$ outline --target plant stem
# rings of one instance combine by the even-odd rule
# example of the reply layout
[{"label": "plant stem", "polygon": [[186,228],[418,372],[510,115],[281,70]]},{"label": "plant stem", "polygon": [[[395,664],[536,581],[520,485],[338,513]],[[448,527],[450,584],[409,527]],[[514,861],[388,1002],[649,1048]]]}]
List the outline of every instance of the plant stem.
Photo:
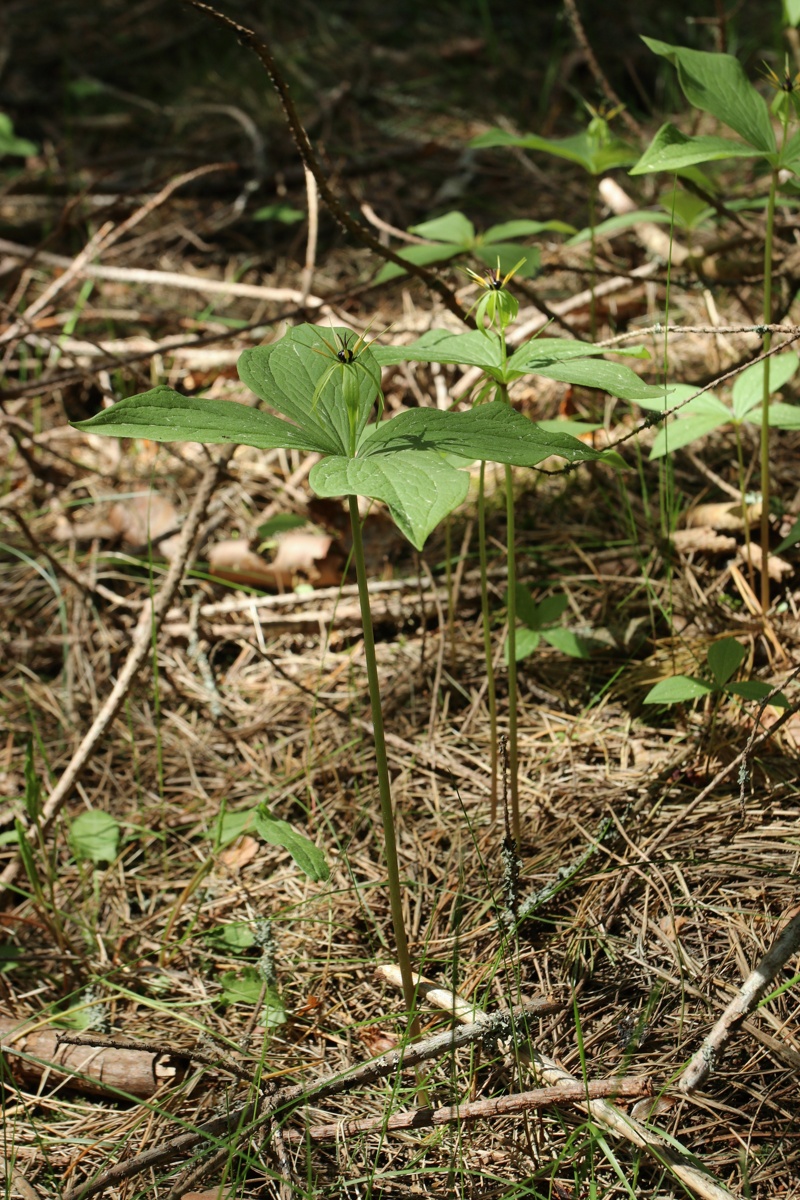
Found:
[{"label": "plant stem", "polygon": [[597,177],[591,174],[589,188],[589,213],[590,235],[590,339],[593,344],[596,339],[596,236],[595,232],[596,220],[596,206],[597,184]]},{"label": "plant stem", "polygon": [[364,647],[369,687],[375,754],[378,776],[381,814],[383,829],[391,914],[395,938],[397,959],[402,979],[404,999],[410,1020],[411,1038],[419,1038],[420,1030],[415,1008],[415,987],[403,917],[402,896],[392,800],[384,731],[378,673],[366,570],[357,497],[351,494],[348,499],[364,639]]},{"label": "plant stem", "polygon": [[[766,358],[763,365],[763,390],[762,397],[760,463],[761,469],[761,498],[762,506],[760,526],[761,550],[761,601],[762,613],[765,617],[770,604],[769,571],[769,528],[770,489],[769,424],[770,386],[770,359]],[[774,218],[778,180],[778,170],[773,168],[767,210],[764,261],[764,294],[763,319],[765,326],[772,323],[772,261]],[[763,352],[768,352],[771,347],[771,333],[765,332],[763,339]]]},{"label": "plant stem", "polygon": [[488,561],[486,541],[485,502],[485,461],[481,461],[480,468],[478,498],[478,516],[479,558],[481,585],[481,603],[490,726],[490,765],[491,775],[490,818],[493,822],[496,818],[498,793],[498,744],[496,691],[491,634],[488,589]]},{"label": "plant stem", "polygon": [[512,467],[506,464],[505,472],[506,507],[507,517],[508,645],[509,759],[511,806],[511,825],[513,838],[519,847],[521,836],[518,783],[517,693],[516,630],[516,571],[515,548],[515,518]]}]

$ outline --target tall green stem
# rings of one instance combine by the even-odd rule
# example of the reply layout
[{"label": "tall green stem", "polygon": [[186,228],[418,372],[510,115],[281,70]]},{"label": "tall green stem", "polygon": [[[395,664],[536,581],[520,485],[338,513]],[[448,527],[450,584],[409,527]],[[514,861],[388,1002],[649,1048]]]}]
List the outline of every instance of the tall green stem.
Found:
[{"label": "tall green stem", "polygon": [[590,248],[590,339],[593,343],[596,339],[596,235],[595,231],[596,221],[596,209],[597,179],[595,175],[590,175],[589,198]]},{"label": "tall green stem", "polygon": [[490,726],[490,765],[491,775],[490,816],[492,821],[496,819],[498,792],[498,748],[496,691],[491,633],[488,587],[488,561],[486,539],[485,504],[485,462],[481,461],[480,468],[478,498],[478,516],[479,558],[481,585],[481,603]]},{"label": "tall green stem", "polygon": [[[769,519],[770,497],[769,420],[770,392],[770,360],[766,358],[763,365],[763,380],[760,457],[761,475],[761,500],[762,506],[760,526],[761,550],[761,602],[762,612],[765,616],[770,605],[769,571],[769,540],[770,530]],[[766,326],[772,324],[772,263],[774,216],[778,181],[778,170],[773,168],[768,203],[765,240],[763,321]],[[763,337],[763,351],[768,352],[771,347],[771,333],[767,331]]]},{"label": "tall green stem", "polygon": [[508,751],[511,805],[511,823],[513,839],[519,846],[521,835],[518,784],[517,690],[516,631],[516,580],[514,499],[512,467],[506,464],[505,471],[506,509],[507,515],[508,645],[509,662],[508,667],[509,737]]},{"label": "tall green stem", "polygon": [[396,945],[397,959],[401,974],[405,1004],[410,1018],[411,1037],[418,1037],[420,1032],[418,1018],[415,1011],[415,990],[402,909],[402,896],[392,800],[381,703],[380,690],[360,520],[356,495],[349,495],[349,505],[354,557],[356,566],[372,717],[375,754],[378,773],[380,804],[383,827],[391,913]]}]

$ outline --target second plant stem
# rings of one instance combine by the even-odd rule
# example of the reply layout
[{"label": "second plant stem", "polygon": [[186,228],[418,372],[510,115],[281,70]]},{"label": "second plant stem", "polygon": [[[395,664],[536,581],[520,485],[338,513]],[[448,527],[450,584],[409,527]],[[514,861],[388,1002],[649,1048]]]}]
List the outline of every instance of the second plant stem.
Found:
[{"label": "second plant stem", "polygon": [[[761,550],[761,602],[762,612],[765,617],[770,605],[769,570],[769,538],[770,532],[769,517],[770,495],[769,423],[770,409],[770,359],[766,358],[763,365],[763,382],[760,447],[761,499],[762,504],[760,526]],[[772,320],[772,256],[774,219],[778,177],[778,171],[773,169],[767,209],[764,266],[764,293],[763,320],[765,325],[770,325]],[[767,331],[763,336],[763,352],[768,353],[771,347],[771,333]]]},{"label": "second plant stem", "polygon": [[420,1035],[419,1021],[415,1009],[415,988],[403,916],[402,895],[392,799],[381,702],[380,690],[369,594],[357,497],[351,494],[348,499],[362,623],[372,718],[375,754],[378,777],[381,816],[383,827],[390,905],[398,965],[401,973],[404,999],[410,1019],[409,1029],[413,1039]]}]

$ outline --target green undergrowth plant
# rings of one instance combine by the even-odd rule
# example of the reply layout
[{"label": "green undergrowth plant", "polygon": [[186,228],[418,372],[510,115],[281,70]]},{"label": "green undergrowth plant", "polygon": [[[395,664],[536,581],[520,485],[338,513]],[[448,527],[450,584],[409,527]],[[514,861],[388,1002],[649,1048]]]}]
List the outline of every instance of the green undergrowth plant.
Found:
[{"label": "green undergrowth plant", "polygon": [[[358,496],[384,501],[398,527],[419,550],[434,527],[465,499],[470,481],[466,468],[475,459],[534,466],[554,453],[574,462],[603,456],[569,435],[542,431],[503,402],[487,403],[462,414],[423,408],[403,413],[389,421],[369,422],[376,402],[382,410],[380,380],[381,352],[341,327],[324,334],[317,326],[299,325],[275,343],[246,350],[238,362],[242,382],[282,416],[278,417],[238,403],[184,396],[166,385],[121,401],[88,421],[75,423],[79,429],[119,437],[144,437],[158,441],[189,441],[214,444],[239,443],[262,449],[287,448],[321,455],[309,474],[310,485],[319,496],[348,498],[364,638],[391,912],[397,953],[412,1031],[419,1027],[414,1012],[414,986],[403,918],[401,885],[377,665],[358,503]],[[479,332],[472,356],[486,357],[489,341]],[[399,353],[391,361],[415,356]]]},{"label": "green undergrowth plant", "polygon": [[[523,625],[516,633],[515,646],[516,659],[520,661],[534,654],[543,640],[560,652],[574,658],[589,658],[592,647],[592,641],[563,625],[561,621],[569,602],[566,594],[557,592],[537,602],[527,587],[517,584],[516,612]],[[508,638],[503,652],[507,664],[509,659],[510,650]]]},{"label": "green undergrowth plant", "polygon": [[[497,266],[505,274],[517,263],[518,273],[527,277],[533,277],[539,269],[540,255],[537,247],[521,246],[516,239],[533,236],[546,232],[576,233],[574,226],[558,220],[542,221],[521,219],[505,222],[491,227],[481,234],[477,232],[472,222],[462,212],[452,211],[431,220],[409,227],[409,232],[425,240],[423,244],[415,244],[398,251],[399,257],[415,264],[425,266],[469,254],[491,268]],[[386,263],[376,278],[375,283],[383,283],[403,275],[403,269],[397,263]],[[521,247],[526,254],[523,264],[519,265]]]},{"label": "green undergrowth plant", "polygon": [[[603,360],[604,349],[576,340],[539,336],[528,341],[510,354],[505,333],[518,314],[518,303],[506,287],[513,272],[502,275],[499,269],[490,270],[483,278],[473,276],[482,287],[473,309],[479,329],[457,334],[433,329],[411,344],[377,349],[375,353],[384,366],[406,360],[478,367],[484,374],[471,415],[500,408],[508,414],[515,413],[509,402],[509,387],[524,376],[537,375],[575,385],[601,389],[612,395],[631,400],[640,397],[663,402],[664,389],[645,383],[628,366]],[[502,457],[495,445],[481,459],[478,499],[478,519],[484,639],[490,713],[491,771],[491,815],[495,814],[497,802],[498,744],[487,576],[484,488],[484,460],[502,462],[505,466],[507,592],[508,600],[508,644],[509,764],[511,827],[516,842],[521,838],[518,781],[516,612],[515,505],[511,466],[537,466],[529,457],[524,463],[519,456]],[[542,430],[543,435],[554,436],[553,452],[573,463],[597,454],[571,435]],[[624,466],[616,454],[605,454],[606,460]],[[436,410],[415,410],[419,413],[436,414]],[[633,348],[629,353],[637,357],[641,352]],[[570,423],[571,432],[577,432],[575,424]]]},{"label": "green undergrowth plant", "polygon": [[[677,69],[680,86],[689,102],[735,132],[740,140],[713,134],[688,136],[670,122],[663,125],[630,173],[634,175],[664,171],[678,174],[692,170],[702,163],[734,159],[755,159],[769,170],[764,250],[763,326],[772,324],[773,245],[776,204],[782,177],[800,176],[800,130],[790,131],[800,112],[800,79],[787,71],[784,79],[768,71],[768,82],[777,89],[775,99],[770,106],[747,78],[739,62],[732,55],[699,51],[646,38],[642,39],[654,53],[668,60]],[[760,438],[760,474],[762,498],[761,531],[762,554],[761,575],[761,605],[765,615],[770,604],[768,563],[769,551],[770,466],[769,453],[771,359],[766,358],[762,367]],[[766,327],[763,332],[763,350],[770,350],[771,333]],[[773,127],[773,116],[779,120],[779,136]]]},{"label": "green undergrowth plant", "polygon": [[[707,651],[708,679],[696,676],[676,675],[660,681],[645,696],[643,703],[669,705],[687,702],[709,696],[720,698],[725,695],[738,697],[744,700],[762,701],[774,690],[771,684],[757,680],[731,681],[746,656],[746,648],[734,638],[728,637],[714,642]],[[777,707],[789,708],[789,703],[782,692],[778,692],[770,701]]]},{"label": "green undergrowth plant", "polygon": [[510,147],[541,152],[575,163],[585,171],[590,183],[588,197],[589,216],[588,235],[590,242],[590,284],[591,296],[590,319],[590,337],[593,342],[596,335],[595,290],[596,277],[597,189],[599,177],[616,168],[626,167],[636,162],[637,150],[612,132],[610,122],[619,112],[620,108],[596,110],[588,106],[590,118],[585,129],[567,138],[553,139],[530,133],[517,136],[503,129],[491,129],[471,140],[470,146],[475,149]]}]

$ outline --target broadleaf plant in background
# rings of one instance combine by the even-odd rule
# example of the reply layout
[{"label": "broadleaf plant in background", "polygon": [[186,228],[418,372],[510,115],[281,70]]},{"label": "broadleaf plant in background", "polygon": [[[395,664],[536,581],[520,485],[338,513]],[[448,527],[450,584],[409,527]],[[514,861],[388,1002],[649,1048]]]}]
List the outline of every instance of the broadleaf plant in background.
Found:
[{"label": "broadleaf plant in background", "polygon": [[[684,95],[693,106],[711,115],[738,135],[738,139],[715,135],[687,136],[671,123],[663,125],[631,171],[633,175],[662,171],[678,173],[703,163],[738,158],[760,158],[770,170],[770,184],[767,200],[764,260],[763,326],[772,324],[772,297],[773,239],[776,201],[782,172],[800,174],[800,132],[789,133],[790,125],[797,118],[800,101],[797,77],[769,79],[777,92],[771,107],[747,78],[740,63],[732,55],[699,51],[644,37],[651,51],[673,63]],[[770,605],[768,560],[769,556],[770,467],[769,452],[771,359],[766,358],[761,369],[760,472],[762,500],[761,523],[761,607],[765,615]],[[781,119],[780,139],[776,138],[772,122],[773,113]],[[763,350],[771,349],[771,332],[763,330]]]},{"label": "broadleaf plant in background", "polygon": [[[414,264],[425,266],[466,255],[474,256],[490,268],[498,267],[503,274],[511,270],[516,262],[519,274],[528,277],[536,276],[541,262],[538,248],[520,245],[516,239],[537,235],[545,232],[576,233],[575,227],[558,220],[541,221],[520,219],[498,224],[481,233],[477,232],[472,222],[461,212],[453,211],[436,218],[410,227],[408,232],[425,241],[405,247],[398,252],[400,257]],[[375,283],[384,283],[403,275],[403,269],[397,264],[387,262],[376,277]],[[525,256],[522,265],[518,264],[522,252]]]},{"label": "broadleaf plant in background", "polygon": [[[704,679],[696,676],[676,675],[660,681],[650,689],[644,699],[644,703],[669,705],[688,702],[707,696],[726,694],[746,700],[762,701],[774,690],[771,684],[757,680],[730,682],[746,656],[747,650],[736,639],[728,637],[712,643],[707,652],[707,662],[711,679]],[[787,708],[790,704],[782,692],[778,692],[770,702],[777,707]]]}]

